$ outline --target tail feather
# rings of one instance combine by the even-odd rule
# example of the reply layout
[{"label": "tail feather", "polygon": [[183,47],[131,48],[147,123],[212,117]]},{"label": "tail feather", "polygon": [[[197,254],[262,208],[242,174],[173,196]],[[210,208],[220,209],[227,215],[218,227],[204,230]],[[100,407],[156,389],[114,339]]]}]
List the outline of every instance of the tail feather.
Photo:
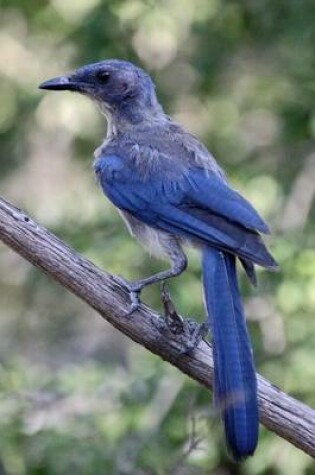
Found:
[{"label": "tail feather", "polygon": [[205,247],[203,251],[203,281],[205,298],[210,327],[212,332],[214,361],[214,401],[221,414],[224,424],[227,445],[236,461],[253,454],[257,444],[259,423],[257,397],[257,383],[250,342],[245,322],[237,281],[235,259],[233,255],[221,252],[213,248]]}]

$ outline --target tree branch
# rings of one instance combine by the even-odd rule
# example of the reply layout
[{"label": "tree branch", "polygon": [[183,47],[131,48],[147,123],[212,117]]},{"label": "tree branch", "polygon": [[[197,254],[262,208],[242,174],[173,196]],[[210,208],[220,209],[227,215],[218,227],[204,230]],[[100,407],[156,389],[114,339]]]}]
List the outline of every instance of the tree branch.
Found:
[{"label": "tree branch", "polygon": [[[113,275],[101,270],[72,250],[60,240],[34,221],[23,212],[0,198],[0,239],[6,244],[34,265],[45,272],[96,310],[104,318],[115,327],[133,340],[170,363],[206,387],[211,388],[213,376],[213,366],[211,346],[206,342],[202,341],[192,355],[181,354],[183,340],[170,332],[161,332],[162,317],[144,305],[130,317],[124,316],[130,305],[128,293]],[[294,399],[258,375],[260,415],[260,420],[266,427],[315,458],[315,411],[309,407]]]}]

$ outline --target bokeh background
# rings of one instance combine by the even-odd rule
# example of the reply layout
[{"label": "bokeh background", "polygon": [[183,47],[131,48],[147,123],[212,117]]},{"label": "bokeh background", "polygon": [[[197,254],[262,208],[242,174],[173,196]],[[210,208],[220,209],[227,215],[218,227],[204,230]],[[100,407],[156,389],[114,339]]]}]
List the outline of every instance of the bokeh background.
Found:
[{"label": "bokeh background", "polygon": [[[0,192],[100,267],[132,279],[162,269],[164,264],[151,259],[128,235],[118,215],[96,187],[91,167],[92,155],[106,131],[105,121],[86,98],[68,93],[45,93],[36,89],[39,82],[89,62],[115,57],[131,60],[147,69],[156,81],[160,99],[169,114],[204,141],[228,172],[230,180],[257,208],[273,227],[269,244],[282,269],[278,274],[259,272],[259,289],[253,289],[240,277],[259,372],[286,391],[309,405],[315,405],[315,253],[314,246],[315,140],[314,83],[315,43],[315,4],[313,0],[161,0],[155,1],[133,0],[1,0],[0,5]],[[1,244],[0,253],[0,475],[117,474],[121,475],[292,474],[315,474],[313,460],[263,427],[256,456],[236,467],[226,455],[221,430],[211,405],[211,394],[110,327],[95,312]],[[204,313],[201,302],[199,257],[191,251],[189,271],[169,285],[180,312],[201,321]],[[158,288],[150,288],[143,297],[156,308],[160,308]]]}]

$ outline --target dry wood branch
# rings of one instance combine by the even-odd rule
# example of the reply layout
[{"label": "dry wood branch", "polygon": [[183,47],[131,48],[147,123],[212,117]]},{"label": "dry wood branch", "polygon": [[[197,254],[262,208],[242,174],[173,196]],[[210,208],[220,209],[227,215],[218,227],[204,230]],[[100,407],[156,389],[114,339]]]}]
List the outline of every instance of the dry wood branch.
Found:
[{"label": "dry wood branch", "polygon": [[[0,198],[0,239],[6,244],[34,265],[45,272],[100,313],[102,317],[126,335],[152,352],[158,355],[206,387],[211,388],[213,373],[212,351],[210,345],[202,341],[192,355],[181,355],[182,342],[176,334],[161,332],[160,325],[161,317],[144,305],[131,317],[123,316],[130,304],[128,294],[114,276],[101,270],[72,250],[60,240],[34,221],[23,212]],[[263,378],[259,376],[259,390],[260,420],[266,427],[315,458],[315,411],[309,407],[294,399]]]}]

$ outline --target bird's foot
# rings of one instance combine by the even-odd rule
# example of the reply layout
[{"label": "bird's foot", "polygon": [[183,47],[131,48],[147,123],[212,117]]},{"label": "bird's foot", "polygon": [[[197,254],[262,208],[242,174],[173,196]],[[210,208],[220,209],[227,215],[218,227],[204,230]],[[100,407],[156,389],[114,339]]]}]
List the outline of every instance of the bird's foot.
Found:
[{"label": "bird's foot", "polygon": [[126,313],[126,316],[129,316],[133,314],[139,308],[141,304],[140,297],[141,290],[135,290],[129,289],[129,294],[131,302],[130,310]]},{"label": "bird's foot", "polygon": [[125,316],[129,316],[133,314],[140,307],[141,303],[140,298],[140,294],[143,287],[144,286],[140,285],[138,281],[130,282],[128,282],[119,276],[116,276],[116,279],[120,285],[127,289],[130,299],[131,303],[130,308],[126,313]]},{"label": "bird's foot", "polygon": [[161,298],[164,308],[164,320],[159,319],[159,329],[163,334],[169,332],[173,335],[176,335],[176,339],[178,340],[182,347],[180,354],[188,355],[192,353],[203,338],[207,335],[208,329],[206,323],[200,324],[190,319],[185,319],[177,312],[171,299],[169,291],[166,288],[165,283],[163,283],[161,289]]},{"label": "bird's foot", "polygon": [[165,322],[172,333],[177,334],[183,333],[184,329],[184,320],[177,312],[173,303],[171,299],[170,294],[165,285],[164,281],[161,286],[161,300],[164,307],[164,314]]},{"label": "bird's foot", "polygon": [[199,324],[193,320],[187,319],[187,328],[188,338],[185,343],[185,348],[181,352],[181,354],[190,355],[198,346],[202,339],[206,338],[208,331],[208,326],[206,322]]}]

